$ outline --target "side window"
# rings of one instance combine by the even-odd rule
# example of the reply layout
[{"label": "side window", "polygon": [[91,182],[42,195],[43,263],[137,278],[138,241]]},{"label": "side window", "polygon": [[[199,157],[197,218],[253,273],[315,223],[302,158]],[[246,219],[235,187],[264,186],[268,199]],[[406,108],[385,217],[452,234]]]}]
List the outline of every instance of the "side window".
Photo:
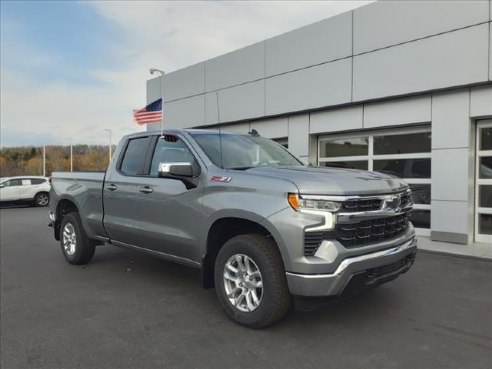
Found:
[{"label": "side window", "polygon": [[3,184],[7,187],[20,186],[22,185],[22,183],[20,179],[19,179],[15,179],[7,181]]},{"label": "side window", "polygon": [[32,185],[36,185],[41,184],[47,181],[45,179],[37,178],[31,178],[30,180]]},{"label": "side window", "polygon": [[31,180],[29,179],[22,179],[22,184],[23,186],[27,186],[31,185]]},{"label": "side window", "polygon": [[186,145],[180,138],[173,136],[165,136],[165,138],[159,138],[156,146],[152,160],[150,174],[152,176],[158,176],[158,168],[160,163],[176,163],[180,162],[193,163],[194,161],[194,157],[192,153]]},{"label": "side window", "polygon": [[128,175],[137,175],[141,174],[141,170],[144,159],[149,146],[149,137],[141,137],[139,138],[131,139],[128,144],[120,167],[121,172]]}]

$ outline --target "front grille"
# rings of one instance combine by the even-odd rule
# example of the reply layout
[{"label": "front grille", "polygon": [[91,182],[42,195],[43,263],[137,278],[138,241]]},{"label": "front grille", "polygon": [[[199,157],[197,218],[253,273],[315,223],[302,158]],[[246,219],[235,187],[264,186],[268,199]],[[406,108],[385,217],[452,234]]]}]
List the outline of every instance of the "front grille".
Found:
[{"label": "front grille", "polygon": [[409,221],[409,217],[408,213],[403,213],[396,216],[366,221],[354,224],[340,224],[336,226],[333,235],[341,244],[348,248],[357,247],[368,244],[377,243],[397,236],[403,233],[407,228]]},{"label": "front grille", "polygon": [[409,212],[405,212],[393,217],[376,219],[353,224],[340,224],[336,225],[334,230],[329,232],[305,232],[304,237],[304,256],[314,256],[323,240],[331,240],[335,239],[347,248],[353,248],[382,242],[400,235],[404,233],[408,226],[409,222]]},{"label": "front grille", "polygon": [[411,254],[394,263],[387,265],[367,270],[367,277],[375,279],[385,278],[383,277],[389,276],[399,271],[404,268],[409,266],[413,263],[415,258],[415,254]]},{"label": "front grille", "polygon": [[382,204],[383,200],[379,199],[351,199],[343,202],[341,209],[342,212],[359,212],[377,210],[381,209]]},{"label": "front grille", "polygon": [[[340,212],[348,213],[353,212],[361,212],[379,210],[384,206],[384,200],[380,198],[355,198],[344,201],[341,205]],[[402,193],[401,195],[401,199],[400,208],[406,208],[412,205],[411,193]]]},{"label": "front grille", "polygon": [[[336,225],[334,230],[326,232],[305,232],[304,239],[304,256],[314,256],[323,240],[336,240],[347,248],[352,248],[376,244],[397,237],[405,232],[408,226],[410,213],[412,206],[412,200],[410,191],[391,195],[376,195],[358,198],[347,198],[341,204],[339,212],[341,216],[340,223]],[[400,213],[391,217],[364,220],[357,223],[349,223],[358,217],[367,219],[365,212],[373,216],[381,210],[381,214],[389,209]]]}]

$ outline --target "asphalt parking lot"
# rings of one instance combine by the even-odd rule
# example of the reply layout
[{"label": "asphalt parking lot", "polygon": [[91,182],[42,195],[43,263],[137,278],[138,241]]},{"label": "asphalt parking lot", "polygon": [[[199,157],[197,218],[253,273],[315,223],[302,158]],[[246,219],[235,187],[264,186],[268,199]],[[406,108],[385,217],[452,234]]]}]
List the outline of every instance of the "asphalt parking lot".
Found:
[{"label": "asphalt parking lot", "polygon": [[119,368],[413,368],[492,368],[492,262],[482,261],[420,252],[414,268],[397,280],[371,292],[348,300],[337,302],[314,312],[292,312],[279,324],[261,331],[246,329],[227,319],[216,300],[214,290],[201,289],[198,271],[111,246],[98,247],[94,260],[86,266],[72,266],[66,263],[47,223],[47,208],[1,208],[1,369],[20,368]]}]

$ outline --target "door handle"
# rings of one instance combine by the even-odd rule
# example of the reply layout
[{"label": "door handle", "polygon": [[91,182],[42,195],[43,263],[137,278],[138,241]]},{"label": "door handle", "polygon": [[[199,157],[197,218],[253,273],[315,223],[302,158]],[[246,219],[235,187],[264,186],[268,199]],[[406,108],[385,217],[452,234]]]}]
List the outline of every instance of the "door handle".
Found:
[{"label": "door handle", "polygon": [[145,194],[148,194],[153,192],[153,189],[152,188],[148,186],[143,186],[145,187],[141,187],[140,186],[139,191]]},{"label": "door handle", "polygon": [[117,190],[117,186],[113,184],[110,184],[106,186],[106,189],[110,191],[114,191]]}]

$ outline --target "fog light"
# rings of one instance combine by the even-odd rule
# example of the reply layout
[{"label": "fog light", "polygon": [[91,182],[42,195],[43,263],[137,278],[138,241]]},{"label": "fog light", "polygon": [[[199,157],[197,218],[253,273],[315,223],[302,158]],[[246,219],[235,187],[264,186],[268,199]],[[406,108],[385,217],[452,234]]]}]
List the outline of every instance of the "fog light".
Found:
[{"label": "fog light", "polygon": [[333,242],[324,240],[321,244],[315,254],[315,256],[322,258],[326,260],[331,263],[335,261],[338,255],[338,250]]}]

